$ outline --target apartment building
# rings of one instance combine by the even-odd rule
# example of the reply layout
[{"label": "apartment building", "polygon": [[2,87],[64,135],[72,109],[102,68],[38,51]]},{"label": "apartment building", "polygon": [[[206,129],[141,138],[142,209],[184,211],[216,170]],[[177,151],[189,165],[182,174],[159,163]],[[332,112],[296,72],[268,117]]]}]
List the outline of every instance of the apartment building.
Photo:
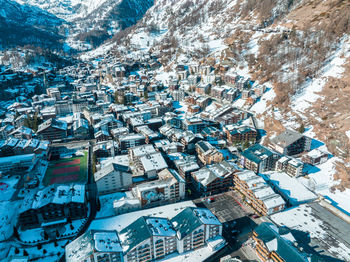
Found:
[{"label": "apartment building", "polygon": [[120,240],[124,251],[124,261],[131,262],[144,262],[162,258],[167,255],[173,253],[177,250],[176,241],[176,233],[168,219],[164,218],[150,217],[142,216],[128,226],[121,230],[119,233]]},{"label": "apartment building", "polygon": [[200,208],[188,207],[171,219],[171,223],[172,223],[176,231],[177,241],[177,250],[180,254],[188,251],[197,249],[206,245],[213,239],[221,238],[222,232],[222,225],[220,221],[215,217],[209,209],[204,208]]},{"label": "apartment building", "polygon": [[223,127],[224,132],[225,132],[227,137],[227,141],[232,144],[250,142],[255,143],[257,136],[257,131],[254,127],[245,125],[239,125],[235,124],[233,125],[228,125]]},{"label": "apartment building", "polygon": [[90,230],[85,233],[68,244],[65,249],[65,254],[66,262],[75,262],[79,261],[94,262],[123,262],[123,252],[118,235],[116,231],[102,231]]},{"label": "apartment building", "polygon": [[97,186],[98,191],[100,195],[116,192],[122,189],[126,189],[132,185],[132,174],[130,168],[127,166],[121,165],[114,163],[110,163],[105,166],[100,170],[94,174],[94,178]]},{"label": "apartment building", "polygon": [[158,201],[179,200],[185,198],[185,188],[186,184],[184,179],[173,169],[165,169],[158,173],[158,180],[142,183],[138,185],[133,188],[134,195],[138,197],[141,201],[141,205],[144,206]]},{"label": "apartment building", "polygon": [[265,222],[254,229],[253,233],[251,238],[254,244],[253,245],[257,255],[263,262],[271,261],[276,262],[281,262],[288,261],[292,260],[297,262],[320,261],[324,261],[318,255],[314,254],[310,254],[306,253],[302,247],[300,247],[291,230],[285,227],[279,227],[271,223]]},{"label": "apartment building", "polygon": [[213,146],[208,142],[206,141],[201,141],[196,144],[196,151],[201,162],[205,165],[213,164],[214,163],[218,163],[224,160],[223,154],[220,152]]},{"label": "apartment building", "polygon": [[311,139],[295,131],[287,129],[287,130],[272,139],[270,145],[273,149],[282,154],[289,156],[299,155],[301,153],[305,152],[310,151],[311,145]]},{"label": "apartment building", "polygon": [[119,144],[119,148],[122,153],[126,153],[130,147],[131,148],[141,145],[144,145],[146,140],[145,136],[141,134],[137,134],[133,133],[132,134],[128,134],[123,136],[121,136],[117,139]]},{"label": "apartment building", "polygon": [[238,171],[238,166],[237,168],[232,165],[226,161],[222,161],[224,162],[214,164],[200,169],[197,171],[191,173],[192,179],[192,183],[194,187],[197,191],[203,195],[209,195],[217,193],[226,191],[233,187],[233,177],[234,173]]},{"label": "apartment building", "polygon": [[68,133],[67,132],[67,123],[62,121],[60,121],[52,118],[42,123],[44,124],[39,125],[37,133],[39,137],[40,137],[44,140],[54,141],[55,140],[62,140],[66,138],[67,138]]},{"label": "apartment building", "polygon": [[168,167],[168,166],[163,157],[161,153],[156,150],[152,145],[142,145],[129,149],[130,160],[133,166],[133,173],[146,175],[149,178],[156,178],[158,172]]},{"label": "apartment building", "polygon": [[245,171],[234,173],[234,188],[242,194],[244,199],[247,203],[253,207],[257,214],[262,215],[267,215],[283,210],[285,206],[285,202],[281,196],[275,193],[271,187],[267,184],[263,178],[255,174],[253,171],[245,170]]},{"label": "apartment building", "polygon": [[276,170],[278,171],[282,171],[293,177],[298,177],[302,175],[302,171],[304,166],[304,163],[301,161],[297,159],[291,157],[285,156],[281,157],[276,163]]},{"label": "apartment building", "polygon": [[187,118],[184,122],[183,120],[183,129],[188,131],[192,131],[194,134],[199,133],[203,132],[202,131],[206,126],[206,125],[201,118],[192,118],[188,119]]},{"label": "apartment building", "polygon": [[303,162],[313,165],[316,165],[324,163],[328,160],[329,156],[328,152],[325,152],[316,148],[316,149],[313,150],[304,155],[302,159]]},{"label": "apartment building", "polygon": [[88,209],[87,206],[86,201],[85,185],[77,184],[71,185],[52,185],[38,191],[27,194],[19,211],[19,219],[18,224],[21,229],[26,229],[49,226],[68,223],[68,218],[72,220],[86,218]]},{"label": "apartment building", "polygon": [[256,173],[262,173],[266,171],[270,171],[275,169],[275,166],[276,162],[279,158],[279,154],[278,154],[263,146],[259,144],[255,144],[244,151],[241,155],[241,165],[247,169],[254,171]]},{"label": "apartment building", "polygon": [[0,160],[0,172],[4,173],[14,171],[24,171],[29,169],[36,163],[37,159],[36,154],[23,154],[25,155],[20,155],[5,157],[1,157]]}]

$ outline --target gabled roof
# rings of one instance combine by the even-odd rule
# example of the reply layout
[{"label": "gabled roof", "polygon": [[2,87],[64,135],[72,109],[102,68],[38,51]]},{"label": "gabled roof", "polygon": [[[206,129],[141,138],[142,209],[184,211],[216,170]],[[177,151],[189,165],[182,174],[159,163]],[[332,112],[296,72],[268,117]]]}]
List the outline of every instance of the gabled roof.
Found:
[{"label": "gabled roof", "polygon": [[144,241],[154,236],[175,236],[175,231],[172,226],[169,220],[165,218],[161,218],[151,217],[142,216],[128,226],[123,229],[119,232],[119,236],[121,241],[124,253],[128,252],[140,244]]},{"label": "gabled roof", "polygon": [[196,229],[202,225],[221,225],[220,221],[215,217],[209,209],[203,208],[188,207],[170,220],[177,232],[177,235],[180,240],[190,234]]},{"label": "gabled roof", "polygon": [[65,131],[67,130],[67,124],[66,122],[57,120],[53,118],[52,118],[42,123],[44,124],[39,125],[38,130],[37,132],[39,133],[50,127],[52,127],[56,129],[59,129]]},{"label": "gabled roof", "polygon": [[97,181],[104,177],[108,175],[112,172],[114,171],[129,172],[130,170],[130,168],[126,166],[120,165],[112,162],[105,166],[100,170],[94,174],[95,181]]}]

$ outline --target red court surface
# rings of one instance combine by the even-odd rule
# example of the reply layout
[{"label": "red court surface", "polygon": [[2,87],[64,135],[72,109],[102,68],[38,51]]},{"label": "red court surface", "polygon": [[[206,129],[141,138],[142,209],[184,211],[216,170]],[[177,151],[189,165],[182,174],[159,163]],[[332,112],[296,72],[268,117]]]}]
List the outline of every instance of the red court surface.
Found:
[{"label": "red court surface", "polygon": [[53,170],[53,173],[51,174],[56,175],[68,173],[79,172],[80,168],[80,166],[71,166],[73,167],[69,167],[61,168]]},{"label": "red court surface", "polygon": [[80,164],[80,159],[74,159],[73,161],[65,162],[56,164],[55,167],[61,167],[65,166],[74,165]]}]

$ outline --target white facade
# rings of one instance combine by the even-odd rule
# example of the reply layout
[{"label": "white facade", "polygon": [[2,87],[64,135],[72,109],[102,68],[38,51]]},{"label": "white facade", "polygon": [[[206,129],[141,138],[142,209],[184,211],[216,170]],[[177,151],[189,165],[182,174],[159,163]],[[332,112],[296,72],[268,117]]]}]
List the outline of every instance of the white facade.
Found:
[{"label": "white facade", "polygon": [[115,168],[113,168],[116,164],[112,163],[94,174],[95,179],[97,187],[99,194],[105,194],[114,192],[118,191],[122,189],[125,189],[132,185],[132,175],[130,172],[126,171],[119,170]]}]

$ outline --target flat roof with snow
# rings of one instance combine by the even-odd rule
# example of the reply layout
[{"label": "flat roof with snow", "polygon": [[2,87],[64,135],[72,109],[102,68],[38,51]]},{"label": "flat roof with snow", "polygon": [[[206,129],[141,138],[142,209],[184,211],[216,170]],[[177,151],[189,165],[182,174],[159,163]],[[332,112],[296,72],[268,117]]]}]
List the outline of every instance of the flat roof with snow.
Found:
[{"label": "flat roof with snow", "polygon": [[295,178],[290,176],[283,172],[269,172],[266,174],[264,174],[264,177],[273,184],[284,197],[290,200],[291,204],[295,205],[303,203],[313,201],[318,197],[308,189]]},{"label": "flat roof with snow", "polygon": [[308,235],[310,239],[304,239],[309,246],[314,248],[316,252],[321,253],[324,255],[339,259],[343,261],[350,261],[350,224],[349,224],[316,202],[306,204],[277,213],[270,216],[271,220],[280,226],[286,226],[293,230],[304,232]]}]

